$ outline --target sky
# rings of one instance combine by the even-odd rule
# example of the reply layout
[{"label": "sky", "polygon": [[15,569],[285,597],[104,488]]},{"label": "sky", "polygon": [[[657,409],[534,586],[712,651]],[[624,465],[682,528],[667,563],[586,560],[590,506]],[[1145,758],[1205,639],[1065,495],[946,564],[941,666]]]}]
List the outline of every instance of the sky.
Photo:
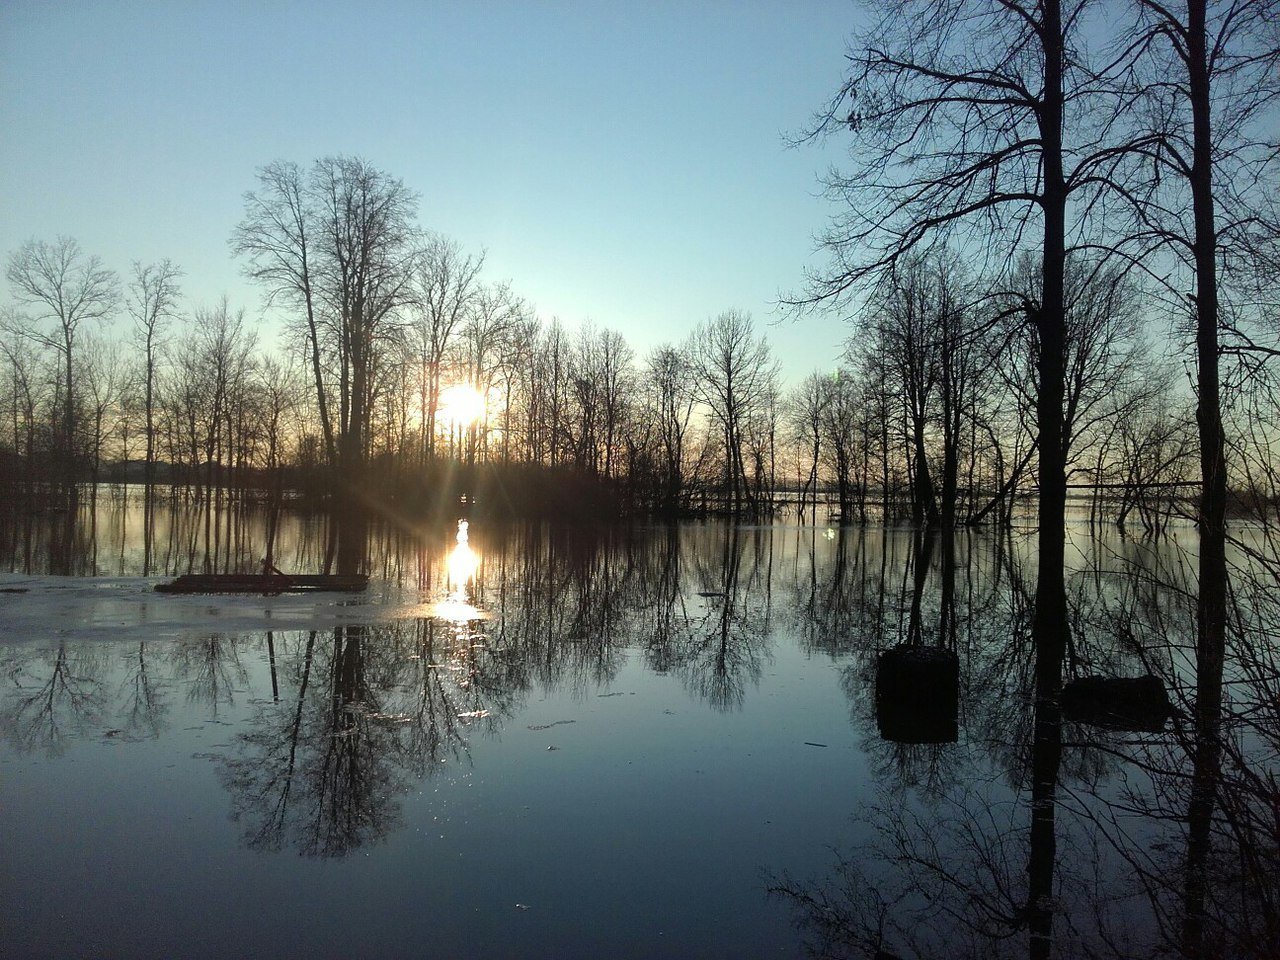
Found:
[{"label": "sky", "polygon": [[[776,305],[779,296],[802,287],[805,269],[823,262],[814,240],[833,211],[821,194],[820,175],[842,157],[840,145],[788,145],[841,82],[847,39],[860,16],[851,0],[771,2],[370,2],[118,2],[2,0],[0,20],[0,252],[6,256],[27,240],[69,235],[124,275],[131,262],[172,258],[186,271],[183,287],[188,307],[212,304],[224,294],[270,331],[276,328],[227,246],[259,167],[278,158],[306,164],[326,154],[359,155],[420,194],[420,224],[487,255],[486,279],[509,282],[545,318],[618,330],[641,356],[661,342],[680,342],[696,324],[727,309],[747,310],[768,337],[788,382],[836,365],[849,329],[833,316],[790,321]],[[1,280],[2,305],[14,300]]]}]

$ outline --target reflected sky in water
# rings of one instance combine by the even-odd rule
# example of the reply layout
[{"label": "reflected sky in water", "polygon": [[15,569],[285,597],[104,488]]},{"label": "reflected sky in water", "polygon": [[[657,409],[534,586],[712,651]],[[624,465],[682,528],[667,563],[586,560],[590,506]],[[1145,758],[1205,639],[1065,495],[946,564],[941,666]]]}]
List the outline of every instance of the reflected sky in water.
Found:
[{"label": "reflected sky in water", "polygon": [[[474,522],[469,530],[383,530],[374,536],[372,594],[355,607],[395,614],[216,631],[202,621],[157,637],[140,622],[89,638],[73,622],[28,617],[0,640],[0,808],[5,811],[0,896],[12,908],[1,953],[26,957],[800,956],[805,946],[836,956],[1026,956],[1030,773],[1042,736],[1033,722],[1030,540],[981,532],[934,539],[908,531],[702,525],[643,530],[488,529]],[[1072,648],[1064,677],[1156,675],[1169,696],[1173,715],[1147,731],[1063,718],[1054,867],[1056,955],[1177,956],[1187,883],[1194,602],[1185,543],[1093,542],[1076,530]],[[1231,955],[1267,957],[1274,943],[1275,790],[1274,653],[1261,639],[1276,623],[1266,592],[1241,573],[1237,652],[1227,668],[1230,746],[1220,764],[1207,921]],[[122,542],[98,573],[140,577],[127,509]],[[282,536],[291,558],[323,553],[323,530],[300,522]],[[0,620],[39,597],[41,581],[12,575]],[[954,681],[925,680],[920,663],[946,654],[956,662]],[[898,695],[885,677],[887,650],[919,685]],[[919,693],[935,682],[953,683],[953,700]],[[246,564],[255,544],[251,523],[241,536]]]}]

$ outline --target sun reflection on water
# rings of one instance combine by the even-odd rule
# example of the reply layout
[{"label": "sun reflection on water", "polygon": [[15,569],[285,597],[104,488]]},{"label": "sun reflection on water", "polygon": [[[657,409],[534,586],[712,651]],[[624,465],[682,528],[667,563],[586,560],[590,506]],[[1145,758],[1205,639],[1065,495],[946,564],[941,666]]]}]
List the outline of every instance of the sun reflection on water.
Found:
[{"label": "sun reflection on water", "polygon": [[450,550],[445,559],[447,597],[434,605],[433,615],[458,625],[487,618],[487,614],[474,604],[475,579],[482,558],[469,544],[468,522],[461,519],[458,523],[455,546]]}]

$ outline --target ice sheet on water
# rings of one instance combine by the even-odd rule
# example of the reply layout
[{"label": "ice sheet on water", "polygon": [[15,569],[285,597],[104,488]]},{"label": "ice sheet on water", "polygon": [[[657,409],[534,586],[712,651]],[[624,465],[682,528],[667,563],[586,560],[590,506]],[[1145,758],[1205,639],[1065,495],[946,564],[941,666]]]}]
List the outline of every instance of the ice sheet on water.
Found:
[{"label": "ice sheet on water", "polygon": [[422,606],[414,596],[413,602],[384,599],[372,591],[366,595],[313,593],[271,596],[223,594],[184,595],[155,593],[155,584],[169,578],[115,577],[67,577],[0,574],[0,589],[19,591],[0,595],[0,643],[46,642],[61,638],[127,640],[188,636],[192,634],[261,631],[325,630],[344,625],[370,623],[421,615]]},{"label": "ice sheet on water", "polygon": [[575,723],[576,721],[572,719],[555,720],[549,723],[534,725],[529,725],[528,729],[532,731],[541,731],[562,725]]},{"label": "ice sheet on water", "polygon": [[412,722],[413,718],[408,714],[400,713],[370,712],[368,715],[370,720],[384,726],[394,726],[408,724]]}]

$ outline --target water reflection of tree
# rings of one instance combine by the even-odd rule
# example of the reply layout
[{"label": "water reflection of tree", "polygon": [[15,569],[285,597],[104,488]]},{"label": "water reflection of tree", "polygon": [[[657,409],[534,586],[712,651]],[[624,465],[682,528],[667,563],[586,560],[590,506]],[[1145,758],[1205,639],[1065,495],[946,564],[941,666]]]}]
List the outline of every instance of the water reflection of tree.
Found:
[{"label": "water reflection of tree", "polygon": [[302,825],[300,849],[306,855],[341,856],[371,841],[380,840],[398,819],[399,810],[396,798],[406,787],[391,763],[393,732],[381,723],[376,691],[384,686],[371,683],[370,668],[383,665],[369,662],[370,651],[366,646],[366,627],[353,625],[334,629],[329,667],[327,699],[315,698],[314,750],[308,754],[303,781],[309,788],[301,803],[306,816]]},{"label": "water reflection of tree", "polygon": [[[768,561],[759,536],[753,536],[749,551],[739,528],[735,526],[726,531],[718,572],[703,568],[702,583],[716,588],[705,591],[704,615],[694,618],[685,637],[677,668],[687,687],[716,710],[727,710],[741,708],[748,684],[758,684],[767,655],[769,622]],[[744,569],[744,553],[749,559]]]},{"label": "water reflection of tree", "polygon": [[388,687],[379,721],[396,727],[398,760],[415,777],[431,776],[442,765],[470,760],[470,740],[478,733],[497,732],[500,722],[512,714],[522,688],[519,675],[509,671],[510,661],[486,630],[493,621],[477,620],[454,624],[427,617],[379,627],[379,642],[391,645],[398,668],[393,686]]},{"label": "water reflection of tree", "polygon": [[[391,716],[405,718],[407,738],[402,748],[412,770],[418,777],[427,776],[442,764],[470,758],[464,714],[478,715],[485,711],[482,702],[486,690],[496,688],[500,695],[507,693],[503,685],[483,683],[483,671],[477,669],[475,653],[469,645],[463,654],[466,664],[451,662],[449,644],[441,642],[442,625],[432,619],[413,621],[413,639],[416,652],[411,663],[411,674],[400,686],[404,699],[403,705],[388,711]],[[460,687],[457,674],[466,671],[467,677]],[[469,640],[472,623],[462,625]],[[455,649],[458,637],[453,637]]]},{"label": "water reflection of tree", "polygon": [[[1066,887],[1058,867],[1057,791],[1063,729],[1057,695],[1061,682],[1061,661],[1053,652],[1036,651],[1034,670],[1034,712],[1025,722],[1033,729],[1028,759],[1002,771],[998,752],[987,753],[981,740],[971,737],[957,744],[889,747],[896,764],[882,771],[878,800],[859,813],[871,839],[855,851],[840,857],[832,880],[816,885],[783,876],[771,888],[794,903],[816,954],[828,957],[883,951],[899,956],[998,957],[1030,952],[1031,957],[1049,956],[1057,893]],[[941,563],[940,608],[936,618],[939,644],[954,643],[957,621],[970,619],[955,599],[945,555]],[[1004,622],[989,635],[970,625],[965,631],[967,661],[981,661],[983,648],[1028,625]],[[928,562],[928,546],[917,542],[906,632],[912,638],[921,608],[922,561]],[[869,751],[880,755],[885,747],[869,739]],[[992,608],[989,594],[980,605],[985,612]],[[982,689],[971,684],[970,702]],[[989,580],[998,595],[999,577]]]},{"label": "water reflection of tree", "polygon": [[224,761],[222,778],[232,795],[233,819],[247,823],[244,834],[245,844],[254,849],[278,850],[285,846],[293,814],[291,810],[303,721],[314,658],[316,634],[313,630],[308,636],[298,669],[296,703],[291,706],[275,700],[269,705],[262,704],[252,720],[249,731],[237,737],[238,755]]},{"label": "water reflection of tree", "polygon": [[[790,888],[834,951],[872,943],[929,956],[1026,952],[1031,924],[1051,925],[1058,948],[1079,942],[1103,956],[1122,943],[1132,954],[1177,953],[1193,939],[1245,957],[1277,955],[1277,837],[1274,756],[1279,755],[1275,592],[1268,582],[1237,580],[1233,644],[1219,683],[1195,660],[1193,566],[1166,544],[1081,545],[1091,559],[1073,581],[1071,646],[1062,662],[1063,677],[1155,671],[1169,684],[1180,713],[1166,734],[1137,736],[1047,717],[1040,707],[1020,540],[958,530],[951,546],[908,531],[836,531],[833,535],[693,526],[628,533],[521,528],[493,537],[470,599],[494,617],[420,618],[317,634],[274,634],[261,639],[222,637],[140,643],[104,666],[80,643],[12,659],[3,715],[7,737],[24,749],[57,749],[114,712],[129,730],[155,735],[170,708],[164,665],[214,717],[243,705],[251,661],[262,654],[272,670],[271,697],[248,705],[250,717],[219,766],[248,845],[338,857],[384,838],[401,821],[400,802],[411,783],[469,760],[477,738],[496,732],[532,689],[582,695],[614,680],[636,653],[716,710],[740,706],[767,663],[775,626],[794,632],[804,650],[833,659],[881,790],[877,804],[861,813],[870,843],[847,856],[829,881]],[[876,735],[873,668],[878,650],[909,642],[954,650],[961,659],[959,744],[891,744]],[[384,549],[409,551],[408,560],[372,551],[381,568],[431,594],[440,586],[437,551],[419,554],[415,581],[416,541],[404,537]],[[1029,814],[1037,783],[1052,787],[1052,846],[1032,839]],[[1055,776],[1041,776],[1056,732],[1062,748]]]},{"label": "water reflection of tree", "polygon": [[154,737],[160,734],[168,708],[165,698],[166,683],[156,675],[155,665],[151,663],[148,642],[144,640],[138,642],[136,650],[127,660],[125,674],[120,684],[120,694],[122,702],[122,718],[128,730]]},{"label": "water reflection of tree", "polygon": [[582,690],[613,680],[635,633],[636,612],[649,602],[646,554],[626,538],[607,536],[575,538],[535,529],[515,533],[506,547],[492,550],[468,590],[477,607],[492,609],[493,616],[415,619],[336,630],[331,638],[310,636],[304,644],[278,635],[272,644],[271,661],[285,678],[280,698],[256,704],[247,732],[237,737],[235,751],[222,761],[222,777],[231,793],[234,816],[244,827],[246,844],[263,849],[295,849],[307,855],[340,856],[383,838],[399,819],[399,799],[413,780],[429,776],[445,765],[469,761],[472,738],[495,729],[533,684]]},{"label": "water reflection of tree", "polygon": [[469,740],[477,733],[493,729],[512,709],[517,690],[509,682],[502,657],[494,656],[483,639],[483,620],[452,622],[423,618],[375,625],[339,627],[324,637],[312,631],[304,641],[281,638],[279,658],[285,666],[287,692],[278,700],[257,703],[246,732],[237,736],[234,753],[221,759],[222,778],[232,796],[233,817],[243,826],[246,845],[259,849],[293,849],[307,856],[340,857],[385,837],[400,823],[400,799],[413,782],[432,775],[444,765],[470,760]]},{"label": "water reflection of tree", "polygon": [[[176,575],[208,568],[223,571],[257,571],[265,552],[270,512],[259,497],[243,493],[209,496],[193,487],[149,488],[122,485],[80,489],[25,490],[0,507],[0,569],[37,575]],[[300,511],[286,513],[274,547],[276,563],[283,569],[301,572],[323,570],[328,542],[325,518]],[[374,540],[379,561],[388,561],[387,544]]]},{"label": "water reflection of tree", "polygon": [[70,648],[61,641],[53,651],[40,651],[32,656],[13,660],[7,671],[11,684],[0,719],[7,737],[21,752],[33,752],[41,748],[49,757],[58,756],[71,744],[83,738],[101,719],[106,708],[107,700],[101,679],[105,664],[100,656],[83,647]]},{"label": "water reflection of tree", "polygon": [[[1025,652],[1026,604],[1015,563],[991,581],[1001,601],[987,611],[1008,610],[995,631],[979,628],[968,642],[968,725],[964,766],[926,790],[881,773],[878,800],[857,813],[867,841],[840,855],[830,878],[814,883],[780,876],[772,889],[790,899],[817,955],[866,955],[882,949],[898,956],[1208,956],[1258,958],[1280,956],[1280,821],[1274,757],[1280,756],[1276,651],[1267,638],[1275,635],[1280,609],[1270,591],[1237,591],[1233,647],[1223,667],[1196,649],[1194,568],[1170,544],[1111,552],[1091,543],[1095,559],[1075,594],[1069,656]],[[1165,733],[1127,733],[1064,720],[1055,695],[1064,677],[1100,672],[1121,676],[1148,669],[1159,672],[1174,691],[1178,714]]]},{"label": "water reflection of tree", "polygon": [[236,753],[222,760],[222,777],[232,796],[233,818],[244,825],[244,842],[252,848],[275,850],[290,847],[307,856],[342,857],[360,846],[382,839],[399,819],[398,796],[406,787],[393,763],[394,724],[384,723],[376,700],[385,664],[378,663],[377,645],[368,643],[366,626],[336,627],[328,644],[318,644],[315,632],[309,634],[299,659],[297,702],[260,704],[247,732],[236,737]]},{"label": "water reflection of tree", "polygon": [[212,634],[193,638],[184,637],[174,640],[170,655],[176,677],[183,679],[187,685],[187,696],[190,702],[208,704],[216,715],[221,707],[234,705],[236,694],[243,690],[248,681],[248,672],[242,660],[243,639],[236,636],[224,634]]},{"label": "water reflection of tree", "polygon": [[[1093,813],[1100,800],[1073,792],[1052,802],[1054,821],[1037,823],[1034,782],[1011,792],[996,770],[983,779],[972,772],[931,798],[886,787],[858,816],[869,837],[865,843],[840,854],[831,877],[815,884],[782,875],[771,889],[793,902],[812,953],[818,956],[866,956],[982,958],[1044,956],[1138,957],[1160,955],[1155,921],[1142,916],[1141,892],[1133,887],[1134,864],[1109,846]],[[1052,758],[1055,743],[1052,729],[1047,738],[1033,740],[1031,764],[1037,766]]]},{"label": "water reflection of tree", "polygon": [[503,565],[496,603],[491,604],[497,624],[492,646],[512,679],[524,686],[538,684],[550,690],[565,685],[580,695],[597,686],[610,684],[620,671],[635,628],[633,616],[641,580],[630,538],[615,531],[550,531],[542,527],[531,527],[518,536],[499,561]]},{"label": "water reflection of tree", "polygon": [[691,619],[690,604],[682,585],[683,564],[680,538],[677,526],[672,525],[665,528],[648,553],[649,563],[647,574],[652,618],[642,636],[641,642],[646,662],[653,671],[662,674],[669,673],[679,665],[681,640]]},{"label": "water reflection of tree", "polygon": [[1152,789],[1127,798],[1128,806],[1152,822],[1164,824],[1177,841],[1166,853],[1111,825],[1108,833],[1125,856],[1146,866],[1141,875],[1146,894],[1165,921],[1161,930],[1169,950],[1188,956],[1272,957],[1280,954],[1280,792],[1274,762],[1280,754],[1280,662],[1273,640],[1280,623],[1280,608],[1271,585],[1257,590],[1266,564],[1238,563],[1234,569],[1228,646],[1224,650],[1198,642],[1195,627],[1197,564],[1179,546],[1167,545],[1160,551],[1145,545],[1120,555],[1109,574],[1113,589],[1103,615],[1130,647],[1154,647],[1163,654],[1155,663],[1174,693],[1176,716],[1169,737],[1141,740],[1126,751],[1128,762],[1148,772]]},{"label": "water reflection of tree", "polygon": [[638,641],[652,670],[679,675],[687,689],[717,710],[731,710],[742,706],[748,685],[758,683],[768,656],[772,579],[771,539],[757,530],[748,537],[735,527],[716,532],[723,537],[718,544],[706,536],[683,544],[674,527],[648,543],[640,579],[640,593],[634,600],[641,631]]},{"label": "water reflection of tree", "polygon": [[[799,618],[815,620],[805,646],[824,651],[841,663],[841,683],[849,699],[852,717],[879,777],[895,779],[903,789],[921,787],[934,794],[962,775],[969,754],[946,743],[905,743],[881,738],[877,706],[877,657],[882,651],[932,647],[956,655],[960,666],[956,707],[967,741],[1006,741],[1010,717],[1025,714],[1031,686],[1027,652],[1026,598],[1008,542],[980,532],[881,531],[873,533],[854,530],[839,531],[830,545],[833,553],[819,562],[817,551],[811,552],[810,566],[799,573]],[[880,705],[926,714],[935,704],[916,704],[911,690],[912,703]],[[1008,667],[1017,666],[1010,687]],[[1000,686],[999,695],[993,696],[992,684]]]}]

